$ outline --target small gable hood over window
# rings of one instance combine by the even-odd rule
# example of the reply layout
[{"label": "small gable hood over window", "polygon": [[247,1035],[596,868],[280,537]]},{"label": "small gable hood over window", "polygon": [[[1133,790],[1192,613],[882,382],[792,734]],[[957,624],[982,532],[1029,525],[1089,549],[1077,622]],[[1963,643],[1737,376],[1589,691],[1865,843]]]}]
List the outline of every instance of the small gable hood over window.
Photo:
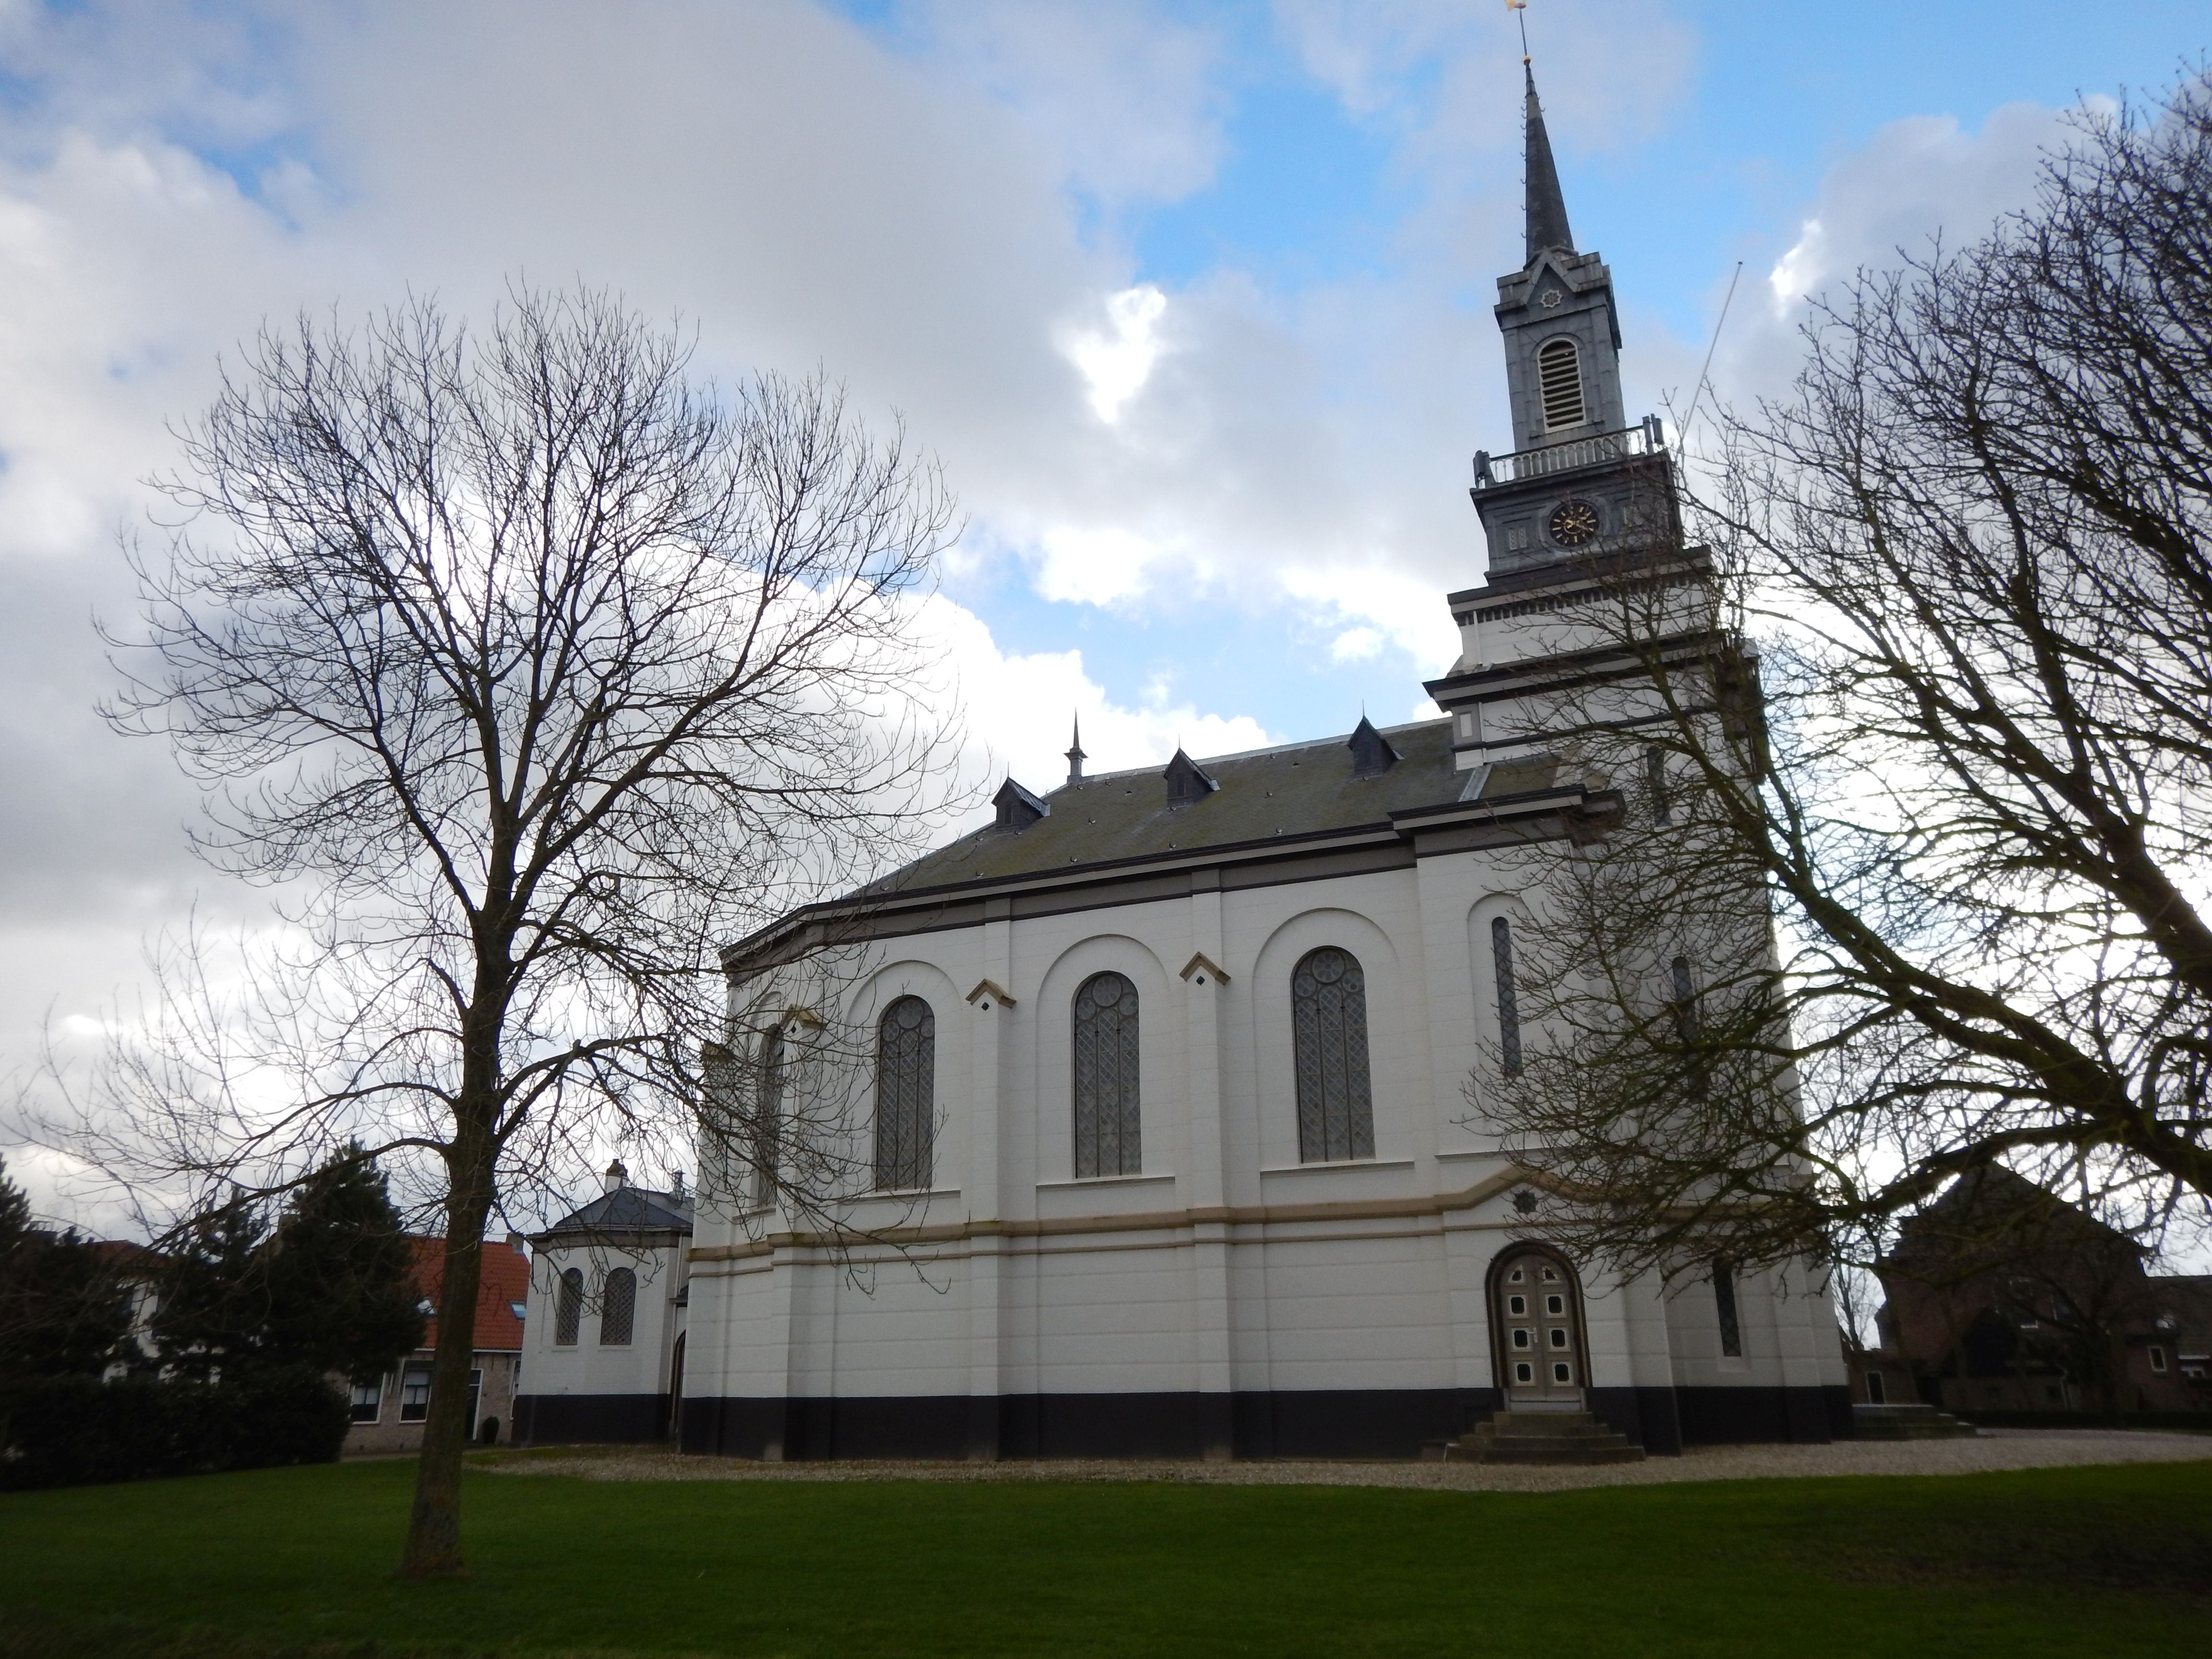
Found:
[{"label": "small gable hood over window", "polygon": [[996,828],[1019,831],[1049,814],[1049,807],[1043,800],[1009,776],[994,798],[993,804],[996,810]]},{"label": "small gable hood over window", "polygon": [[1186,805],[1202,799],[1219,787],[1218,783],[1179,748],[1164,772],[1169,805],[1174,806]]},{"label": "small gable hood over window", "polygon": [[1347,743],[1353,759],[1353,775],[1356,780],[1381,776],[1402,758],[1398,752],[1364,714]]}]

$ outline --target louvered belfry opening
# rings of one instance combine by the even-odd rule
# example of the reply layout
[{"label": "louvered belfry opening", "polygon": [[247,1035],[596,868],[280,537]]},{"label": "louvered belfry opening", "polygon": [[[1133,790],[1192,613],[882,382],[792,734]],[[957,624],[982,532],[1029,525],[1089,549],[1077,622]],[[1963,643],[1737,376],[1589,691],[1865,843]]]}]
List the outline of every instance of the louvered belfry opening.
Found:
[{"label": "louvered belfry opening", "polygon": [[1547,343],[1538,352],[1540,390],[1547,432],[1578,427],[1586,422],[1586,409],[1577,345],[1571,339],[1558,338]]},{"label": "louvered belfry opening", "polygon": [[1074,1173],[1078,1178],[1141,1174],[1139,1010],[1136,987],[1123,975],[1109,971],[1092,976],[1079,988],[1074,1002],[1073,1023]]},{"label": "louvered belfry opening", "polygon": [[1337,947],[1322,947],[1309,953],[1297,963],[1291,980],[1296,1090],[1302,1163],[1328,1162],[1374,1157],[1374,1140],[1364,973],[1356,957]]},{"label": "louvered belfry opening", "polygon": [[909,994],[897,999],[885,1010],[878,1026],[875,1168],[875,1186],[887,1191],[927,1189],[933,1179],[934,1017],[927,1001]]}]

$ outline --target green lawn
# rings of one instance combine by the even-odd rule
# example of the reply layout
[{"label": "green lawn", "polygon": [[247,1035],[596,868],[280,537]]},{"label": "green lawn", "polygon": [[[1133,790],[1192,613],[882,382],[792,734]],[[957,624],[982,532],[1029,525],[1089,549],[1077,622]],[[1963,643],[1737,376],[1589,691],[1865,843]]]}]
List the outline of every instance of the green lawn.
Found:
[{"label": "green lawn", "polygon": [[1761,1481],[1600,1490],[1541,1496],[1339,1488],[1115,1485],[710,1482],[643,1485],[471,1473],[465,1495],[472,1577],[458,1583],[404,1586],[392,1577],[412,1468],[393,1462],[0,1497],[0,1659],[109,1654],[137,1659],[276,1659],[276,1655],[781,1656],[812,1659],[900,1656],[1820,1656],[2171,1655],[2200,1645],[2212,1612],[2212,1462],[1946,1478]]}]

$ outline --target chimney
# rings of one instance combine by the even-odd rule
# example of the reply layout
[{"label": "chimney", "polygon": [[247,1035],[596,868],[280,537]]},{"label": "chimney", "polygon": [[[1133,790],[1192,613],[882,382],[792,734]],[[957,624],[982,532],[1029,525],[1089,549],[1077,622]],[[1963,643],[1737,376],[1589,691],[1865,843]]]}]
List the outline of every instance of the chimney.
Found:
[{"label": "chimney", "polygon": [[618,1157],[609,1164],[605,1175],[605,1190],[610,1193],[620,1190],[629,1185],[629,1172],[625,1165]]},{"label": "chimney", "polygon": [[680,1205],[688,1201],[689,1195],[687,1191],[684,1171],[679,1169],[672,1172],[672,1179],[668,1195],[675,1202]]},{"label": "chimney", "polygon": [[509,1231],[506,1236],[505,1241],[508,1249],[518,1255],[526,1254],[526,1242],[523,1235],[514,1231]]}]

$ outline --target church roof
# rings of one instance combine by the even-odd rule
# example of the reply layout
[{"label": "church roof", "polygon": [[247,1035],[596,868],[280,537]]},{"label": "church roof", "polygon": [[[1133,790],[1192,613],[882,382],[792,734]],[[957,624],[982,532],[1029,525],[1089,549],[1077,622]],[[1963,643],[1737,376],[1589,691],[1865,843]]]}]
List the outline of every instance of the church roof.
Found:
[{"label": "church roof", "polygon": [[[1215,786],[1175,804],[1164,769],[1154,767],[1087,777],[1043,797],[1050,812],[1018,830],[983,828],[904,867],[875,890],[904,891],[1127,861],[1389,824],[1395,813],[1457,802],[1471,779],[1455,769],[1449,720],[1395,726],[1382,733],[1400,758],[1387,769],[1365,777],[1346,735],[1203,760],[1192,767]],[[1545,759],[1534,769],[1523,763],[1494,769],[1480,797],[1487,799],[1549,787],[1552,763]]]},{"label": "church roof", "polygon": [[1572,250],[1574,244],[1546,124],[1530,69],[1524,69],[1526,135],[1524,157],[1525,264],[1534,264],[1540,254],[1550,249]]}]

